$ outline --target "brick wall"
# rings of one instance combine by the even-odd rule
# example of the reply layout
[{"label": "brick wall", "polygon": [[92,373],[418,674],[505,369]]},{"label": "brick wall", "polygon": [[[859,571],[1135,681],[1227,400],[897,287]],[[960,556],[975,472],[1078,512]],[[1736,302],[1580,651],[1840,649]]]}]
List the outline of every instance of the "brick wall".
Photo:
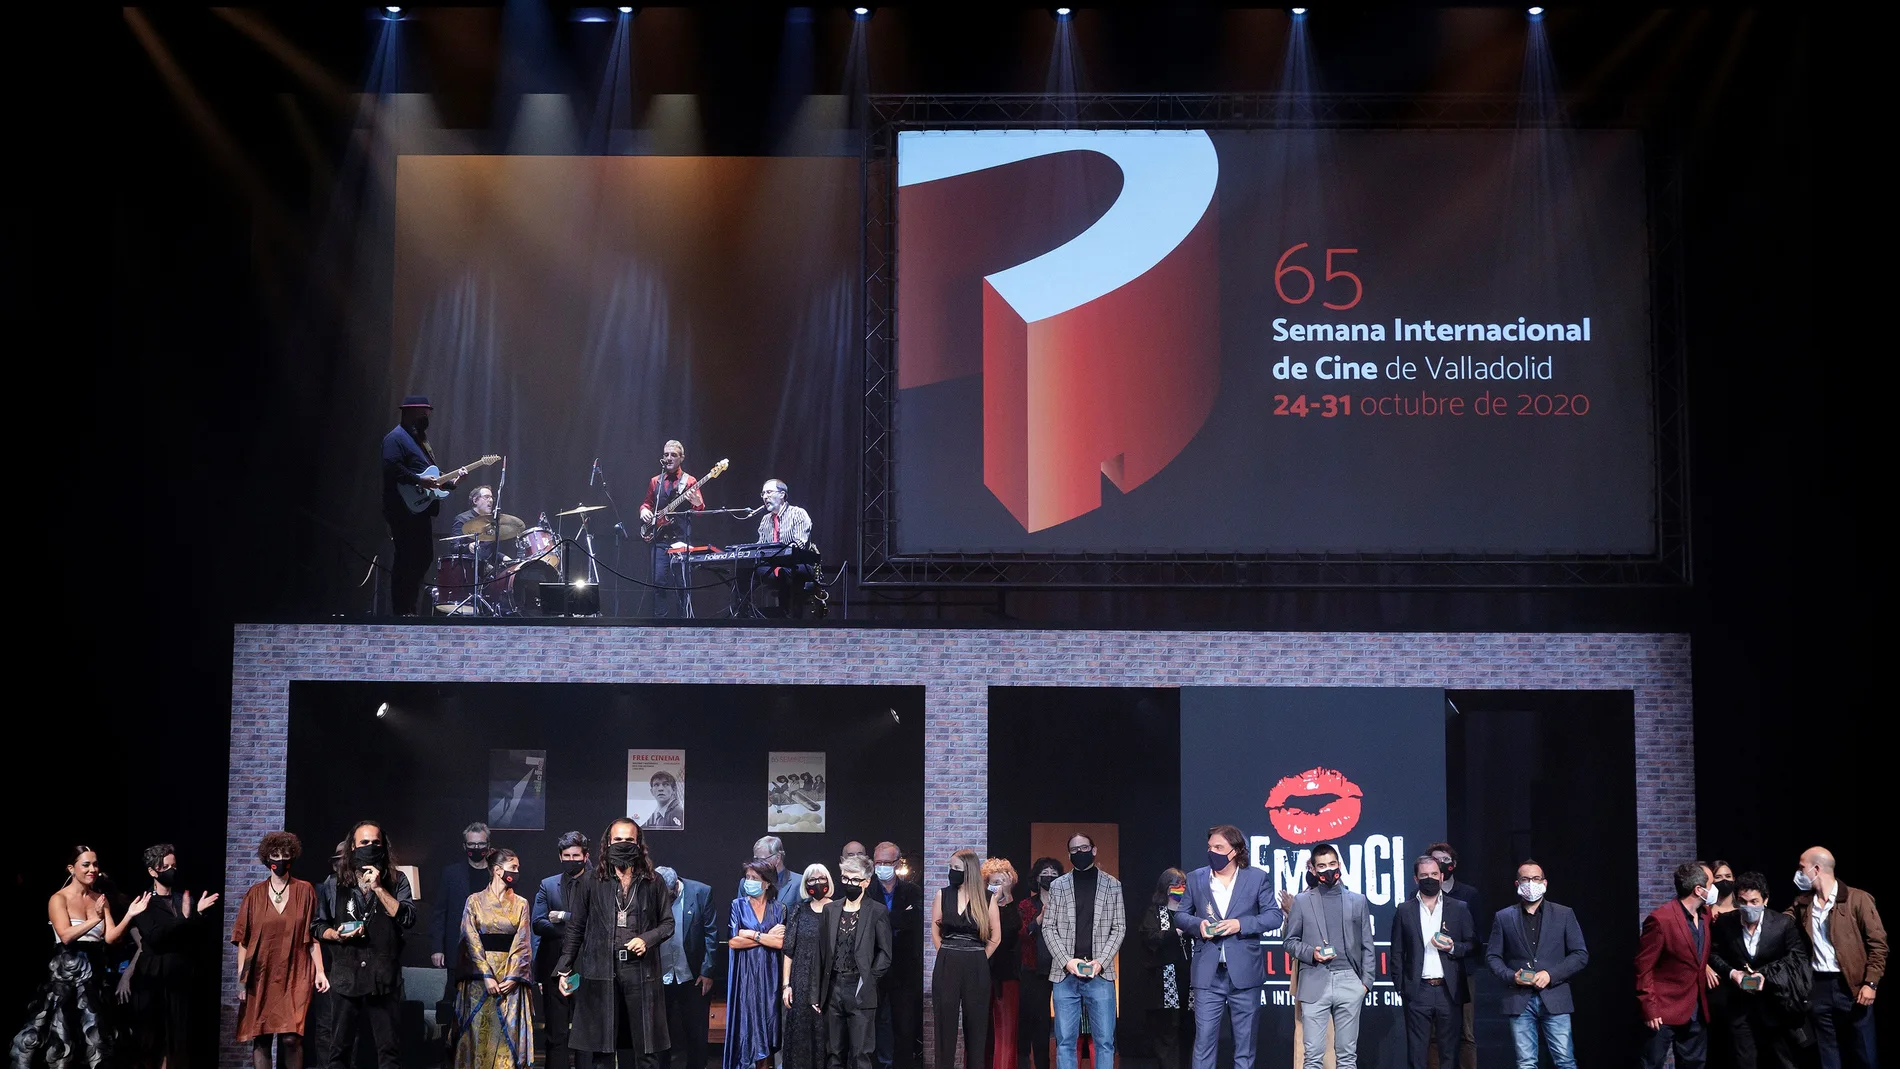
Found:
[{"label": "brick wall", "polygon": [[[699,651],[668,683],[921,685],[926,688],[925,859],[940,859],[961,846],[984,851],[987,828],[987,687],[1017,685],[1152,687],[1201,686],[1348,686],[1468,689],[1629,689],[1635,696],[1640,901],[1650,902],[1669,895],[1668,867],[1695,851],[1689,642],[1686,636],[1642,634],[1303,633],[577,626],[327,625],[242,625],[235,631],[226,878],[227,918],[259,873],[252,856],[259,837],[282,826],[288,738],[288,685],[291,680],[463,682],[475,674],[505,682],[650,683],[659,652],[683,647]],[[222,986],[225,1068],[244,1069],[249,1055],[232,1041],[236,1009],[235,952],[228,947]],[[939,888],[941,865],[925,864],[927,895]]]}]

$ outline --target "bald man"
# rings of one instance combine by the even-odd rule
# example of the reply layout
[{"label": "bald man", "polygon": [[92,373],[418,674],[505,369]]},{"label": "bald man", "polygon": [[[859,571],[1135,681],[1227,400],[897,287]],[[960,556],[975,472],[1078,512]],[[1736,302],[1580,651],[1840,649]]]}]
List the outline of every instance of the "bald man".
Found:
[{"label": "bald man", "polygon": [[1848,886],[1836,878],[1836,860],[1829,850],[1816,846],[1802,853],[1794,882],[1801,893],[1788,911],[1808,937],[1814,979],[1810,999],[1810,1013],[1821,1069],[1877,1069],[1873,1005],[1886,963],[1888,941],[1872,895]]}]

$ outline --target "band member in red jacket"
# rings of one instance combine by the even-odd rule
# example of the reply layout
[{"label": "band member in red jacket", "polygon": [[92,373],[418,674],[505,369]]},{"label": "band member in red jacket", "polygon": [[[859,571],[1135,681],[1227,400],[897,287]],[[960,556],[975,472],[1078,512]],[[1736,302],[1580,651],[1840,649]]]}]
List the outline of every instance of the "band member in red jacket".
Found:
[{"label": "band member in red jacket", "polygon": [[1705,862],[1682,863],[1674,872],[1675,899],[1658,907],[1644,919],[1635,960],[1635,986],[1642,1021],[1648,1030],[1640,1060],[1643,1069],[1661,1069],[1673,1045],[1677,1069],[1703,1069],[1706,1061],[1708,1017],[1707,984],[1713,917],[1708,908],[1719,897],[1712,871]]},{"label": "band member in red jacket", "polygon": [[[691,535],[691,512],[704,510],[705,502],[694,477],[683,470],[685,451],[682,442],[670,439],[663,447],[660,473],[649,480],[649,487],[640,509],[641,523],[656,527],[651,542],[653,597],[652,615],[656,617],[687,615],[689,577],[684,570],[675,566],[666,549],[674,543],[690,541]],[[684,493],[687,501],[671,515],[664,515],[666,506]]]}]

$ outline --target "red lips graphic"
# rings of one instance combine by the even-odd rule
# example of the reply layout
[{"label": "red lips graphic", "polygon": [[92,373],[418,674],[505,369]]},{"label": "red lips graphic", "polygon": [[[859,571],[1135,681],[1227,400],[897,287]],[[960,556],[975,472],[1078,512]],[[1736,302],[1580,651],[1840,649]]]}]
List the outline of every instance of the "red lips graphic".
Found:
[{"label": "red lips graphic", "polygon": [[[1265,802],[1271,823],[1283,838],[1292,843],[1303,845],[1334,840],[1346,834],[1357,824],[1362,812],[1362,793],[1360,788],[1336,769],[1316,768],[1281,779],[1272,789]],[[1338,796],[1314,812],[1288,807],[1289,799]]]}]

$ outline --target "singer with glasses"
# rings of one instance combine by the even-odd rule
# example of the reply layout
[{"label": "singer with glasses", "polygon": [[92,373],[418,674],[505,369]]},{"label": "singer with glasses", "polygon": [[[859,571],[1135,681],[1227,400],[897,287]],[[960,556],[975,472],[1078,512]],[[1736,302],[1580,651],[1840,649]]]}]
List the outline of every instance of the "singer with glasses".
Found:
[{"label": "singer with glasses", "polygon": [[[809,546],[814,525],[806,509],[788,504],[788,485],[782,480],[774,478],[766,481],[761,488],[761,503],[747,515],[761,513],[757,534],[758,543]],[[806,600],[818,590],[815,572],[809,564],[791,566],[760,565],[744,577],[744,600],[750,602],[752,590],[763,584],[777,591],[777,610],[767,615],[795,618],[801,616]]]}]

